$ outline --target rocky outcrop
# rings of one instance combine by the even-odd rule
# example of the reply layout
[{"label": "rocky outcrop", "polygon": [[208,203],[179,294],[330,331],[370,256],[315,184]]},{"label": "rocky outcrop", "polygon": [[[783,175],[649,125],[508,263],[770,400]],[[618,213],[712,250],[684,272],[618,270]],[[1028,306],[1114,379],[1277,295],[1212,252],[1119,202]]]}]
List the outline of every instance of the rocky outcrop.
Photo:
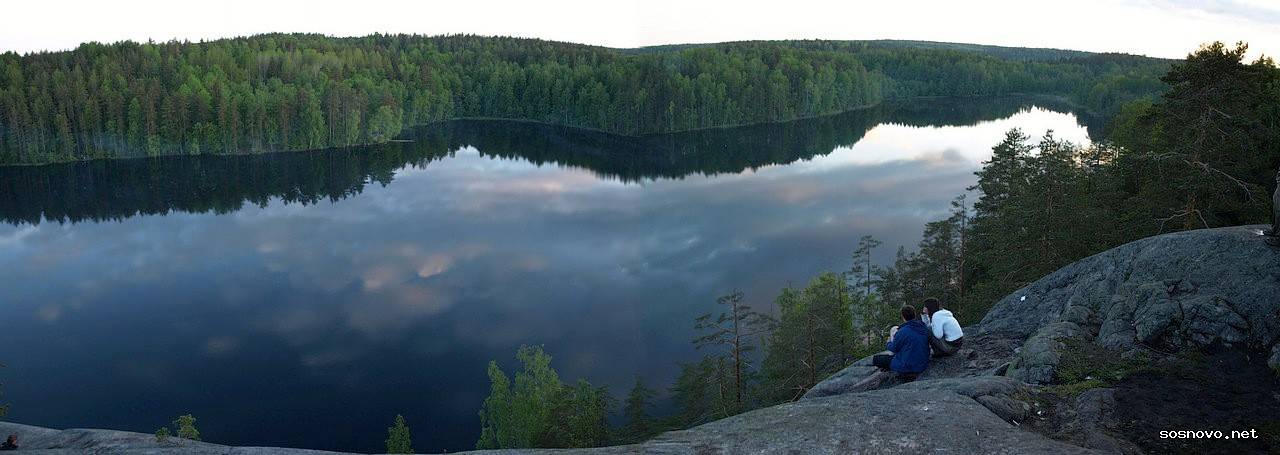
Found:
[{"label": "rocky outcrop", "polygon": [[0,421],[0,436],[17,435],[21,452],[49,455],[94,454],[168,454],[225,455],[311,455],[334,454],[330,452],[297,449],[252,447],[233,447],[175,438],[171,438],[165,442],[158,442],[154,435],[123,431],[95,429],[76,429],[58,430]]},{"label": "rocky outcrop", "polygon": [[[801,401],[760,409],[685,430],[668,432],[642,444],[595,449],[482,451],[475,454],[536,454],[541,453],[605,455],[610,454],[690,454],[791,453],[821,454],[965,453],[1016,454],[1039,453],[1084,454],[1096,452],[1059,442],[1018,428],[991,411],[984,401],[993,400],[1020,386],[1006,378],[992,378],[980,383],[919,382],[905,387]],[[43,449],[34,453],[59,454],[83,453],[88,448],[97,448],[99,453],[158,454],[295,455],[332,453],[292,449],[227,447],[187,441],[183,446],[160,446],[151,435],[103,430],[50,430],[0,423],[0,432],[18,433],[25,449]],[[926,432],[918,431],[922,426],[930,429]]]},{"label": "rocky outcrop", "polygon": [[[1272,370],[1280,371],[1280,249],[1266,244],[1261,234],[1264,226],[1244,226],[1167,234],[1136,241],[1068,265],[1000,300],[979,324],[966,328],[966,347],[955,357],[935,360],[917,382],[902,384],[894,378],[884,381],[866,380],[875,371],[867,357],[813,387],[804,398],[811,399],[885,388],[947,388],[970,397],[1009,422],[1019,423],[1040,404],[1036,385],[1054,382],[1063,359],[1082,346],[1124,359],[1171,355],[1213,347],[1261,353]],[[1043,423],[1036,430],[1052,438],[1112,453],[1144,453],[1137,445],[1120,436],[1113,388],[1084,389],[1079,395],[1066,397],[1048,409],[1035,409],[1036,414],[1053,414],[1047,428]],[[1015,390],[991,381],[991,376],[999,376],[1023,387]]]},{"label": "rocky outcrop", "polygon": [[[998,301],[979,324],[966,329],[966,348],[959,356],[935,361],[920,379],[1004,374],[1034,385],[1052,381],[1066,344],[1073,340],[1097,345],[1128,357],[1144,351],[1178,352],[1218,345],[1268,352],[1268,365],[1280,372],[1280,249],[1267,245],[1261,233],[1266,226],[1256,225],[1172,233],[1139,240],[1070,264]],[[810,389],[807,398],[862,391],[854,387],[874,369],[865,358]],[[882,386],[897,384],[891,380]]]},{"label": "rocky outcrop", "polygon": [[[1084,343],[1127,357],[1150,351],[1168,353],[1224,345],[1267,354],[1271,367],[1280,371],[1280,317],[1280,249],[1265,245],[1259,225],[1168,234],[1137,241],[1073,263],[999,301],[979,325],[967,328],[965,348],[953,357],[938,359],[914,382],[903,383],[889,375],[883,380],[867,380],[875,371],[867,359],[860,360],[812,388],[800,401],[752,411],[685,430],[668,432],[637,445],[575,450],[515,450],[482,452],[494,454],[556,454],[917,453],[1142,453],[1141,447],[1123,437],[1134,420],[1119,421],[1117,409],[1133,405],[1118,402],[1116,389],[1094,387],[1046,406],[1042,398],[1049,394],[1038,385],[1053,381],[1069,344]],[[105,430],[53,430],[0,422],[0,434],[18,434],[23,447],[39,453],[212,454],[294,455],[332,453],[292,449],[223,446],[198,442],[158,443],[152,435]],[[1120,396],[1129,398],[1152,384],[1141,384]],[[1266,391],[1249,396],[1250,401],[1265,401]],[[1259,367],[1266,378],[1272,373]]]},{"label": "rocky outcrop", "polygon": [[1114,388],[1099,388],[1085,391],[1076,397],[1060,403],[1052,411],[1056,414],[1049,424],[1053,428],[1042,428],[1043,432],[1056,439],[1084,447],[1088,447],[1111,453],[1134,455],[1145,453],[1137,445],[1120,437],[1124,433],[1120,428],[1119,420],[1116,415],[1117,402]]},{"label": "rocky outcrop", "polygon": [[[926,371],[919,375],[918,381],[926,381],[935,379],[992,376],[1002,375],[1008,367],[1009,360],[1023,340],[1013,335],[997,332],[966,334],[965,347],[959,350],[957,354],[951,357],[933,359]],[[872,365],[870,356],[855,362],[816,385],[806,392],[803,398],[815,398],[860,392],[896,386],[903,383],[896,378],[889,378],[883,382],[869,382],[865,380],[877,369]]]},{"label": "rocky outcrop", "polygon": [[1261,235],[1264,226],[1247,226],[1172,233],[1136,241],[1075,262],[1017,291],[998,302],[978,326],[977,334],[999,333],[1027,340],[1011,361],[1007,375],[1033,384],[1051,381],[1066,339],[1093,343],[1129,356],[1144,348],[1173,353],[1217,344],[1270,352],[1271,366],[1280,370],[1280,317],[1280,250],[1266,244]]},{"label": "rocky outcrop", "polygon": [[989,410],[984,401],[994,402],[1021,386],[1006,378],[989,378],[985,381],[920,381],[905,386],[867,392],[803,400],[750,412],[700,426],[690,430],[665,433],[639,447],[642,453],[702,454],[779,453],[844,454],[851,453],[982,453],[1005,454],[1048,453],[1096,453],[1089,450],[1063,443],[1020,429]]}]

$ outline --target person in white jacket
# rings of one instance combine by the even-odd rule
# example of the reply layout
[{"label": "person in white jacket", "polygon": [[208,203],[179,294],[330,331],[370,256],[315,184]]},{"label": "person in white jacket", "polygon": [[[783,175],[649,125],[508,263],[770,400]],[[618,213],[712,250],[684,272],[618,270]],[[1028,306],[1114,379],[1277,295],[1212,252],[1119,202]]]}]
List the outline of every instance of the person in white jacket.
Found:
[{"label": "person in white jacket", "polygon": [[928,298],[923,301],[923,314],[931,330],[930,344],[933,349],[933,357],[943,357],[953,355],[959,350],[963,343],[963,330],[953,314],[948,310],[942,308],[937,298]]}]

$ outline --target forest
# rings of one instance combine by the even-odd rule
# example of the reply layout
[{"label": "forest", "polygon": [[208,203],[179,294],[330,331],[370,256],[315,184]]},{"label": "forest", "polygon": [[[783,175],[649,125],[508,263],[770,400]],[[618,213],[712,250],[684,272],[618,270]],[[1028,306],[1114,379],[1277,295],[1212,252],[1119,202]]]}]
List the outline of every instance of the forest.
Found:
[{"label": "forest", "polygon": [[[838,147],[852,147],[874,126],[886,123],[920,126],[970,125],[1007,117],[1032,104],[1070,112],[1068,108],[1041,97],[948,98],[894,103],[811,119],[731,128],[717,128],[650,136],[621,136],[590,130],[529,122],[494,120],[456,120],[405,131],[402,141],[366,146],[288,153],[184,156],[166,156],[144,159],[78,161],[54,166],[0,166],[0,194],[12,196],[0,199],[0,222],[12,224],[69,223],[126,219],[135,216],[175,213],[229,213],[251,206],[266,206],[273,198],[287,204],[308,204],[345,199],[362,193],[369,185],[391,185],[400,167],[424,168],[470,145],[484,156],[526,160],[537,165],[552,164],[585,169],[600,177],[633,183],[702,175],[730,174],[827,155]],[[1079,112],[1076,117],[1089,125],[1090,137],[1098,137],[1106,128]]]},{"label": "forest", "polygon": [[511,381],[495,362],[490,364],[491,393],[482,406],[480,448],[539,447],[577,447],[641,441],[666,430],[686,428],[754,409],[797,399],[804,391],[857,358],[879,351],[900,307],[935,296],[966,325],[978,323],[998,299],[1071,262],[1136,239],[1173,231],[1270,222],[1270,196],[1280,164],[1280,68],[1268,57],[1246,62],[1247,45],[1214,43],[1201,47],[1160,78],[1169,88],[1156,100],[1136,99],[1121,106],[1107,139],[1085,146],[1060,140],[1048,132],[1036,141],[1020,130],[1009,131],[980,171],[971,195],[958,195],[948,217],[927,224],[917,250],[900,249],[892,266],[877,266],[869,258],[880,242],[864,235],[846,270],[823,273],[804,286],[781,289],[774,301],[777,312],[768,315],[743,304],[741,292],[729,292],[692,323],[698,334],[692,345],[704,354],[700,361],[681,365],[681,373],[668,390],[672,413],[653,415],[658,392],[639,379],[622,401],[618,426],[606,418],[617,404],[608,391],[581,379],[572,386],[562,383],[551,365],[551,356],[538,346],[523,347],[517,356],[520,367]]},{"label": "forest", "polygon": [[71,51],[0,55],[0,164],[28,164],[165,155],[234,154],[317,149],[386,142],[397,137],[406,127],[449,119],[472,118],[518,119],[600,130],[621,135],[640,135],[789,120],[837,113],[899,99],[927,96],[982,96],[1018,93],[1057,96],[1104,117],[1117,113],[1125,102],[1153,97],[1167,88],[1158,77],[1169,69],[1170,61],[1127,55],[905,42],[849,41],[745,42],[622,50],[542,40],[462,35],[443,36],[385,35],[345,38],[298,34],[273,34],[205,42],[86,43]]}]

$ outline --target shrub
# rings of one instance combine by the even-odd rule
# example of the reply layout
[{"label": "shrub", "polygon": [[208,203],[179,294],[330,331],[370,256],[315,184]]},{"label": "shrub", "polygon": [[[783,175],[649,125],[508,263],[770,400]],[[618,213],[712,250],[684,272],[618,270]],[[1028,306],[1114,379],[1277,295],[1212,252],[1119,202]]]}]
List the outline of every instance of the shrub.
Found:
[{"label": "shrub", "polygon": [[177,430],[177,436],[180,438],[197,441],[201,440],[200,434],[195,426],[196,418],[190,414],[183,415],[174,420],[173,423]]}]

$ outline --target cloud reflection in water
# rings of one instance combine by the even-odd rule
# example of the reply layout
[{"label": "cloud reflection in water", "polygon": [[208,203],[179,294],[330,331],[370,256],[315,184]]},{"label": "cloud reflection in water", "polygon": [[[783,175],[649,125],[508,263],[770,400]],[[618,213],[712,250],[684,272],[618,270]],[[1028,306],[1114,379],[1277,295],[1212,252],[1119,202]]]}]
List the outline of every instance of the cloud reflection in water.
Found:
[{"label": "cloud reflection in water", "polygon": [[[689,344],[692,317],[709,310],[716,296],[741,288],[751,303],[765,309],[781,286],[802,283],[823,269],[843,269],[859,235],[872,234],[886,243],[874,259],[885,263],[899,245],[914,245],[925,222],[943,215],[950,199],[975,182],[973,173],[1008,127],[1020,126],[1034,136],[1051,127],[1068,140],[1087,141],[1085,130],[1072,115],[1034,109],[976,125],[929,127],[885,124],[851,135],[853,142],[803,156],[724,165],[720,171],[685,173],[677,160],[598,164],[595,151],[571,151],[582,167],[495,155],[481,146],[463,146],[396,172],[387,186],[370,177],[352,194],[349,181],[331,180],[322,186],[348,196],[324,198],[287,188],[307,188],[306,179],[271,188],[262,202],[235,192],[218,204],[237,209],[202,211],[196,202],[180,202],[163,209],[165,216],[120,215],[152,212],[151,195],[138,195],[135,206],[80,205],[64,211],[78,223],[0,224],[0,304],[7,328],[0,332],[0,358],[13,367],[3,372],[14,420],[60,427],[108,427],[147,431],[184,412],[199,416],[209,441],[352,450],[376,450],[386,421],[399,412],[411,418],[421,450],[460,449],[470,446],[479,428],[475,414],[487,389],[484,365],[493,358],[508,366],[516,345],[545,344],[565,378],[587,377],[622,394],[637,372],[660,386],[672,380],[678,363],[696,356]],[[30,201],[7,201],[0,212],[13,220],[30,218]],[[56,208],[52,199],[35,210],[47,217]],[[632,178],[629,169],[645,169],[654,176]],[[328,167],[329,177],[347,175]]]}]

